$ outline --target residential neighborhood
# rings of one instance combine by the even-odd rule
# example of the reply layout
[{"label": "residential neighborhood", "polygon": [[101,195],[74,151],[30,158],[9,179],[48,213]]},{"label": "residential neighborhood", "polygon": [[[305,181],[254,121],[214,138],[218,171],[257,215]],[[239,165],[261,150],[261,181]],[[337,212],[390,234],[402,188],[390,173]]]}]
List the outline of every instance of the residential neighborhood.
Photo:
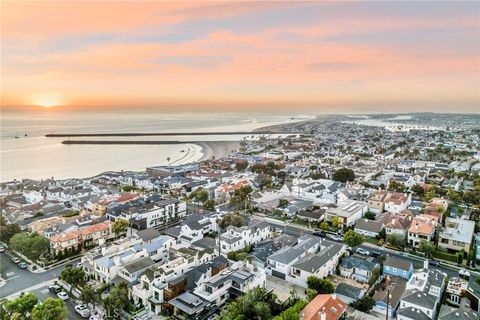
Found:
[{"label": "residential neighborhood", "polygon": [[[423,319],[427,320],[480,319],[480,166],[480,134],[477,128],[393,131],[378,127],[356,125],[343,120],[307,122],[285,128],[287,134],[240,140],[237,149],[226,156],[187,164],[148,167],[142,172],[108,171],[91,178],[30,180],[14,180],[1,183],[1,284],[2,312],[11,317],[12,307],[26,299],[52,297],[64,301],[70,319],[279,319],[329,320],[338,319]],[[287,133],[292,130],[307,132],[303,134]]]}]

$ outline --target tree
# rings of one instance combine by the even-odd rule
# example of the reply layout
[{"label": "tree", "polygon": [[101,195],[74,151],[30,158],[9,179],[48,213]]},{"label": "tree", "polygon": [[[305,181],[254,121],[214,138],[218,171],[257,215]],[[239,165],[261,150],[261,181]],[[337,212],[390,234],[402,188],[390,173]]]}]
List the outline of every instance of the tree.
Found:
[{"label": "tree", "polygon": [[358,310],[363,312],[367,312],[371,310],[375,304],[375,299],[367,295],[361,299],[357,300],[352,303],[352,307]]},{"label": "tree", "polygon": [[307,290],[307,297],[308,301],[310,301],[314,299],[317,295],[317,291],[313,289],[309,288]]},{"label": "tree", "polygon": [[113,222],[112,230],[117,237],[126,233],[128,229],[128,221],[127,221],[124,219],[116,219],[114,223]]},{"label": "tree", "polygon": [[20,233],[21,231],[20,227],[18,225],[14,224],[7,224],[3,225],[0,225],[0,241],[8,244],[10,243],[10,239],[16,234]]},{"label": "tree", "polygon": [[230,202],[231,203],[233,204],[240,203],[244,202],[250,193],[253,191],[250,185],[246,185],[234,191],[234,195],[231,197]]},{"label": "tree", "polygon": [[212,199],[210,199],[206,201],[203,205],[203,209],[206,210],[215,211],[215,201]]},{"label": "tree", "polygon": [[107,297],[103,301],[104,308],[106,309],[108,315],[110,315],[114,318],[119,318],[120,314],[120,310],[124,309],[128,306],[129,302],[128,297],[128,291],[126,285],[120,284],[112,289]]},{"label": "tree", "polygon": [[402,248],[405,246],[406,242],[405,236],[401,235],[398,235],[392,234],[387,236],[386,241],[391,245],[397,247]]},{"label": "tree", "polygon": [[5,308],[8,313],[12,318],[12,315],[16,313],[25,318],[31,313],[38,301],[37,297],[31,293],[27,293],[13,300],[5,302]]},{"label": "tree", "polygon": [[248,166],[248,162],[244,160],[240,160],[235,163],[235,169],[238,171],[244,171],[246,170]]},{"label": "tree", "polygon": [[311,276],[307,278],[307,284],[309,289],[313,289],[314,290],[319,294],[329,294],[333,293],[335,289],[334,285],[330,280],[326,279],[322,279],[314,276]]},{"label": "tree", "polygon": [[364,218],[371,220],[375,220],[376,216],[376,214],[370,211],[367,211],[364,216]]},{"label": "tree", "polygon": [[335,230],[338,230],[342,228],[343,227],[343,223],[341,219],[338,217],[333,217],[331,221],[332,228]]},{"label": "tree", "polygon": [[66,282],[71,286],[70,290],[70,294],[72,292],[73,288],[84,283],[85,283],[86,274],[84,270],[81,268],[75,268],[71,265],[69,265],[62,271],[60,275],[60,279]]},{"label": "tree", "polygon": [[344,243],[353,248],[360,245],[364,242],[364,238],[362,235],[358,233],[353,230],[348,230],[344,235]]},{"label": "tree", "polygon": [[421,240],[420,243],[419,248],[421,251],[425,253],[426,257],[429,257],[436,250],[435,245],[425,240]]},{"label": "tree", "polygon": [[271,319],[276,310],[277,303],[277,299],[276,295],[270,292],[264,287],[256,287],[256,288],[237,298],[231,303],[227,307],[219,316],[219,320],[230,320],[251,319],[256,320]]},{"label": "tree", "polygon": [[332,176],[332,180],[342,182],[344,183],[348,181],[354,181],[355,179],[355,175],[353,170],[346,168],[342,168],[335,171]]},{"label": "tree", "polygon": [[84,286],[81,293],[80,298],[84,304],[88,305],[91,304],[94,306],[96,305],[100,298],[99,294],[96,291],[92,286],[88,285]]},{"label": "tree", "polygon": [[419,196],[423,196],[424,194],[424,189],[419,185],[417,184],[413,186],[412,185],[411,190],[412,192]]},{"label": "tree", "polygon": [[289,203],[289,201],[285,199],[281,199],[280,198],[278,207],[283,208],[287,207]]},{"label": "tree", "polygon": [[209,198],[209,193],[207,189],[201,188],[192,192],[189,197],[190,198],[194,200],[196,202],[204,204]]},{"label": "tree", "polygon": [[320,228],[323,230],[328,230],[329,228],[329,224],[327,222],[324,222],[320,223]]},{"label": "tree", "polygon": [[22,233],[18,233],[13,236],[10,240],[10,246],[15,250],[21,253],[30,259],[35,261],[39,259],[39,257],[48,252],[50,248],[49,240],[39,235],[35,234]]},{"label": "tree", "polygon": [[36,305],[32,312],[32,320],[62,320],[67,319],[67,311],[64,304],[60,299],[52,298],[47,298],[43,303]]},{"label": "tree", "polygon": [[296,304],[294,304],[283,311],[277,316],[272,319],[274,320],[299,320],[301,312],[305,307],[308,303],[308,302],[302,299],[299,300],[294,303]]},{"label": "tree", "polygon": [[241,215],[237,213],[227,213],[222,219],[219,224],[220,228],[223,229],[231,225],[237,227],[241,227],[244,225],[244,221]]}]

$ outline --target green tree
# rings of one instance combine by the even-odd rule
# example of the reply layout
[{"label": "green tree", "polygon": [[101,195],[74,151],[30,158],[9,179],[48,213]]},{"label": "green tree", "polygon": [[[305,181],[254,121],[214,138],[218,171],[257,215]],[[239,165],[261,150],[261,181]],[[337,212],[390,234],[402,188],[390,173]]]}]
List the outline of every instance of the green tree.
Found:
[{"label": "green tree", "polygon": [[190,198],[194,200],[196,202],[204,204],[209,198],[209,194],[208,190],[204,189],[205,188],[200,188],[191,193],[189,197]]},{"label": "green tree", "polygon": [[307,297],[308,301],[312,301],[318,294],[316,290],[309,288],[307,290]]},{"label": "green tree", "polygon": [[358,246],[362,244],[364,241],[364,237],[360,234],[356,232],[353,230],[348,230],[344,235],[344,243],[353,248]]},{"label": "green tree", "polygon": [[345,182],[350,181],[354,181],[355,179],[355,175],[353,170],[346,168],[342,168],[335,171],[332,176],[332,180],[333,180],[345,183]]},{"label": "green tree", "polygon": [[289,201],[285,199],[281,199],[280,198],[278,207],[283,208],[287,207],[289,205]]},{"label": "green tree", "polygon": [[435,245],[425,240],[421,240],[419,246],[420,251],[424,252],[426,256],[426,257],[430,257],[432,253],[436,251]]},{"label": "green tree", "polygon": [[308,302],[302,299],[301,299],[297,301],[292,305],[283,311],[277,316],[272,319],[274,320],[299,320],[301,312],[305,307],[308,303]]},{"label": "green tree", "polygon": [[424,194],[424,189],[419,185],[417,184],[413,186],[412,185],[411,190],[412,192],[419,196],[423,196]]},{"label": "green tree", "polygon": [[352,303],[352,307],[358,310],[363,312],[367,312],[371,310],[375,304],[375,299],[367,295],[361,299],[357,300]]},{"label": "green tree", "polygon": [[69,265],[62,271],[60,275],[60,279],[64,281],[69,284],[70,284],[71,288],[70,289],[70,293],[72,292],[73,288],[83,284],[85,283],[86,275],[85,271],[81,268],[76,268],[70,265]]},{"label": "green tree", "polygon": [[333,293],[335,289],[334,285],[330,280],[326,279],[322,279],[314,276],[311,276],[307,278],[307,284],[309,289],[313,289],[314,290],[319,294],[329,294]]},{"label": "green tree", "polygon": [[327,222],[323,222],[321,223],[320,224],[320,228],[323,230],[329,230],[329,224]]},{"label": "green tree", "polygon": [[343,227],[343,223],[341,219],[338,217],[334,217],[331,219],[331,223],[333,230],[339,230]]},{"label": "green tree", "polygon": [[93,287],[89,285],[85,285],[82,289],[81,293],[80,298],[83,303],[87,305],[93,305],[95,308],[95,305],[99,302],[100,298],[99,294],[97,292]]},{"label": "green tree", "polygon": [[376,216],[376,214],[370,211],[367,211],[364,216],[364,218],[371,220],[375,220]]},{"label": "green tree", "polygon": [[8,244],[10,243],[10,239],[15,235],[21,232],[21,230],[19,226],[15,224],[3,224],[5,225],[0,225],[0,241]]},{"label": "green tree", "polygon": [[244,221],[242,216],[240,214],[236,213],[228,213],[223,216],[223,217],[219,224],[220,228],[224,229],[231,225],[237,227],[241,227],[244,225]]},{"label": "green tree", "polygon": [[215,201],[212,199],[207,200],[203,205],[203,208],[204,210],[215,211]]},{"label": "green tree", "polygon": [[50,247],[49,240],[43,237],[36,234],[18,233],[13,236],[10,240],[10,246],[15,250],[21,253],[30,259],[35,261],[39,259],[39,257],[48,252]]},{"label": "green tree", "polygon": [[124,219],[116,219],[114,223],[113,222],[112,230],[117,237],[126,233],[128,229],[128,221]]},{"label": "green tree", "polygon": [[246,185],[234,191],[234,195],[231,197],[230,202],[230,203],[234,204],[238,203],[242,203],[246,200],[248,196],[253,190],[250,185]]},{"label": "green tree", "polygon": [[271,319],[271,315],[276,311],[277,299],[276,295],[270,292],[264,287],[256,287],[256,288],[237,298],[227,306],[225,310],[220,313],[219,320],[243,320],[252,319],[256,320]]},{"label": "green tree", "polygon": [[392,235],[388,235],[386,239],[387,243],[388,243],[393,246],[397,247],[402,248],[405,246],[406,242],[405,236],[401,235],[390,234]]},{"label": "green tree", "polygon": [[47,298],[44,302],[35,306],[32,313],[32,320],[62,320],[67,319],[67,311],[63,302],[59,299],[51,298]]},{"label": "green tree", "polygon": [[107,297],[103,301],[103,305],[107,312],[107,314],[112,315],[114,319],[119,318],[119,311],[126,308],[129,304],[128,295],[128,290],[126,285],[120,284],[112,289]]},{"label": "green tree", "polygon": [[13,314],[17,313],[20,317],[26,318],[31,313],[38,301],[37,297],[31,293],[27,293],[13,300],[5,302],[5,308],[8,314],[12,317]]}]

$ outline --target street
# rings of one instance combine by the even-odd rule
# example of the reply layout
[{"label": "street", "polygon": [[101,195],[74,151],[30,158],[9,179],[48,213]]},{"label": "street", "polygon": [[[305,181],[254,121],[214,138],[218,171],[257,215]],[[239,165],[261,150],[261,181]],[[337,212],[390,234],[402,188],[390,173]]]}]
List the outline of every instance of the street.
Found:
[{"label": "street", "polygon": [[[12,262],[6,252],[2,252],[0,256],[1,261],[0,266],[0,273],[6,282],[5,285],[0,288],[0,299],[7,297],[13,294],[22,292],[26,289],[37,286],[44,283],[49,282],[58,277],[65,266],[61,265],[41,273],[33,273],[26,269],[22,269]],[[69,263],[77,264],[81,259],[77,259]]]}]

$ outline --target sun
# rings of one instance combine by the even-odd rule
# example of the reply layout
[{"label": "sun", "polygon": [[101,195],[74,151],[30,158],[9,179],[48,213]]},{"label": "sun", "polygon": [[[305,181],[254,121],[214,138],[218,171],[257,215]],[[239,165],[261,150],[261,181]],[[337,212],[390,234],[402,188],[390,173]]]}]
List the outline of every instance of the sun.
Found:
[{"label": "sun", "polygon": [[51,108],[60,106],[64,105],[64,103],[59,95],[49,93],[47,94],[39,94],[35,96],[32,100],[32,104],[38,106],[45,108]]}]

